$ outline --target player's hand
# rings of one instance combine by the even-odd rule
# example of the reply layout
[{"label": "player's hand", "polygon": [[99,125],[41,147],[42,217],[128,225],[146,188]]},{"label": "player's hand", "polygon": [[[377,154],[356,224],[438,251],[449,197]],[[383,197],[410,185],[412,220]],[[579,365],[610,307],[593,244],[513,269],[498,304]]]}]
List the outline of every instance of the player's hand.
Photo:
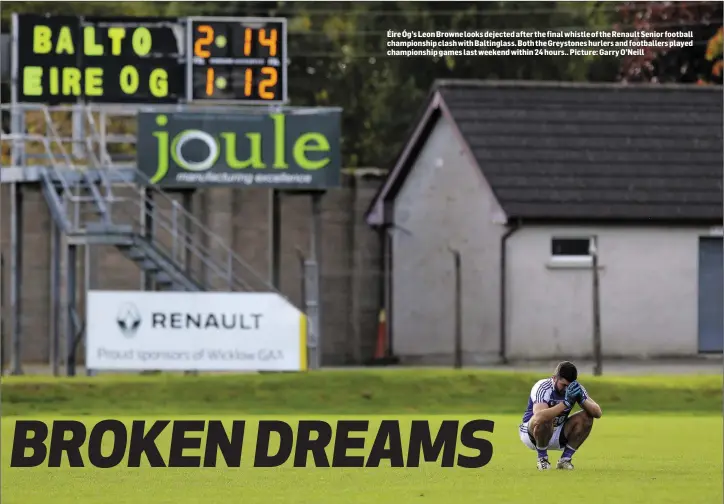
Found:
[{"label": "player's hand", "polygon": [[582,391],[579,384],[575,380],[567,387],[564,400],[565,405],[569,408],[576,404],[582,396]]},{"label": "player's hand", "polygon": [[582,389],[581,388],[580,384],[576,381],[576,385],[577,385],[579,389],[579,393],[577,401],[580,406],[582,407],[585,397]]}]

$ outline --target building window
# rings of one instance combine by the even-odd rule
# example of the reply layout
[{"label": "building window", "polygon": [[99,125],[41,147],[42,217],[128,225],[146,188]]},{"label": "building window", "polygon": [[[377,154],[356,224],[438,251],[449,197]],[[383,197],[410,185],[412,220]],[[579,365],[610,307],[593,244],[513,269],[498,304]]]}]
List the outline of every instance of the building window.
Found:
[{"label": "building window", "polygon": [[551,254],[554,258],[590,258],[590,238],[553,238],[551,244],[552,249]]},{"label": "building window", "polygon": [[551,241],[551,256],[547,264],[547,268],[560,269],[585,269],[590,268],[593,264],[593,257],[590,252],[592,237],[554,237]]}]

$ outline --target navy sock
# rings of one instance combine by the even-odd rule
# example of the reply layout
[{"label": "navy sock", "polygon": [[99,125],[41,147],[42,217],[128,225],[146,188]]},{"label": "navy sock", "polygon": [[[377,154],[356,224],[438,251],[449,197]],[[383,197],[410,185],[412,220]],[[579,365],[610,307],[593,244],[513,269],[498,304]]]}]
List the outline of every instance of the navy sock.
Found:
[{"label": "navy sock", "polygon": [[537,448],[538,458],[548,458],[548,454],[547,449],[541,449]]},{"label": "navy sock", "polygon": [[571,459],[574,454],[575,454],[576,450],[576,449],[571,447],[570,445],[566,445],[566,446],[561,457],[563,459]]}]

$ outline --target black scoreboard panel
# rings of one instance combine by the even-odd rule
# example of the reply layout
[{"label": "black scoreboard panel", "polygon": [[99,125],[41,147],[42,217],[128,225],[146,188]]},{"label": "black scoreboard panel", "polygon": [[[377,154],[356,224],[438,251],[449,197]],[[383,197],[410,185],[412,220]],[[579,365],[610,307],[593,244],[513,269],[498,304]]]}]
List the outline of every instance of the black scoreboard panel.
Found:
[{"label": "black scoreboard panel", "polygon": [[[106,89],[108,97],[120,97],[117,101],[167,103],[176,103],[185,96],[185,88],[183,80],[183,32],[178,19],[128,18],[104,18],[81,19],[81,30],[90,26],[95,27],[95,36],[97,40],[92,46],[96,51],[91,51],[85,46],[84,66],[88,68],[101,67],[107,70]],[[105,101],[88,95],[87,102],[100,102]],[[103,47],[103,53],[99,54],[99,46]]]},{"label": "black scoreboard panel", "polygon": [[286,101],[286,25],[282,20],[217,18],[191,19],[190,27],[192,32],[190,36],[192,60],[191,72],[192,100],[244,101],[262,103],[276,103]]},{"label": "black scoreboard panel", "polygon": [[156,18],[17,15],[14,26],[18,42],[13,55],[17,87],[17,101],[50,104],[84,102],[109,103],[179,103],[187,101],[225,101],[255,103],[286,103],[286,20],[260,18]]},{"label": "black scoreboard panel", "polygon": [[121,18],[23,15],[18,17],[17,77],[18,101],[54,104],[80,101],[107,103],[177,103],[185,93],[182,53],[184,39],[178,18]]}]

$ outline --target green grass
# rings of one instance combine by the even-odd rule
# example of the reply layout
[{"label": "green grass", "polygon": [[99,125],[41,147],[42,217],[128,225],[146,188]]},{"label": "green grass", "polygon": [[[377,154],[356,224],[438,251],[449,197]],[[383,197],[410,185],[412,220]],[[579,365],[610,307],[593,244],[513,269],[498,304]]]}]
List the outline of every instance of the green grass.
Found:
[{"label": "green grass", "polygon": [[[580,380],[605,412],[574,459],[576,471],[537,473],[534,453],[526,449],[518,439],[517,427],[532,383],[541,376],[528,373],[376,370],[301,374],[229,375],[192,377],[172,375],[62,379],[11,377],[2,380],[2,504],[112,504],[168,504],[242,502],[246,504],[301,503],[325,504],[492,503],[528,504],[541,499],[580,499],[590,504],[627,503],[722,503],[722,376],[701,376],[601,378],[582,376]],[[209,469],[93,468],[9,468],[14,420],[18,418],[55,419],[63,417],[79,418],[90,424],[102,418],[140,419],[167,418],[243,419],[247,421],[242,467]],[[441,468],[438,461],[409,469],[381,468],[349,469],[280,467],[270,469],[252,468],[256,420],[269,417],[283,419],[292,424],[300,419],[324,419],[331,423],[343,417],[371,420],[399,419],[403,428],[413,419],[441,420],[483,418],[496,421],[494,433],[484,435],[494,446],[493,459],[482,469]],[[166,458],[170,433],[165,431],[158,444]],[[365,450],[351,450],[350,455],[369,453],[373,435],[368,436]],[[559,452],[551,452],[554,461]]]},{"label": "green grass", "polygon": [[[2,415],[68,414],[75,415],[121,414],[131,411],[141,411],[147,414],[206,414],[210,411],[215,413],[288,414],[312,413],[317,414],[456,413],[521,413],[533,383],[541,378],[540,374],[492,371],[412,370],[365,370],[359,371],[330,371],[300,374],[295,373],[188,376],[174,374],[105,376],[91,378],[5,377],[2,381]],[[657,413],[718,414],[722,412],[722,375],[668,376],[652,376],[638,377],[602,377],[582,376],[580,381],[608,413],[623,414]]]}]

